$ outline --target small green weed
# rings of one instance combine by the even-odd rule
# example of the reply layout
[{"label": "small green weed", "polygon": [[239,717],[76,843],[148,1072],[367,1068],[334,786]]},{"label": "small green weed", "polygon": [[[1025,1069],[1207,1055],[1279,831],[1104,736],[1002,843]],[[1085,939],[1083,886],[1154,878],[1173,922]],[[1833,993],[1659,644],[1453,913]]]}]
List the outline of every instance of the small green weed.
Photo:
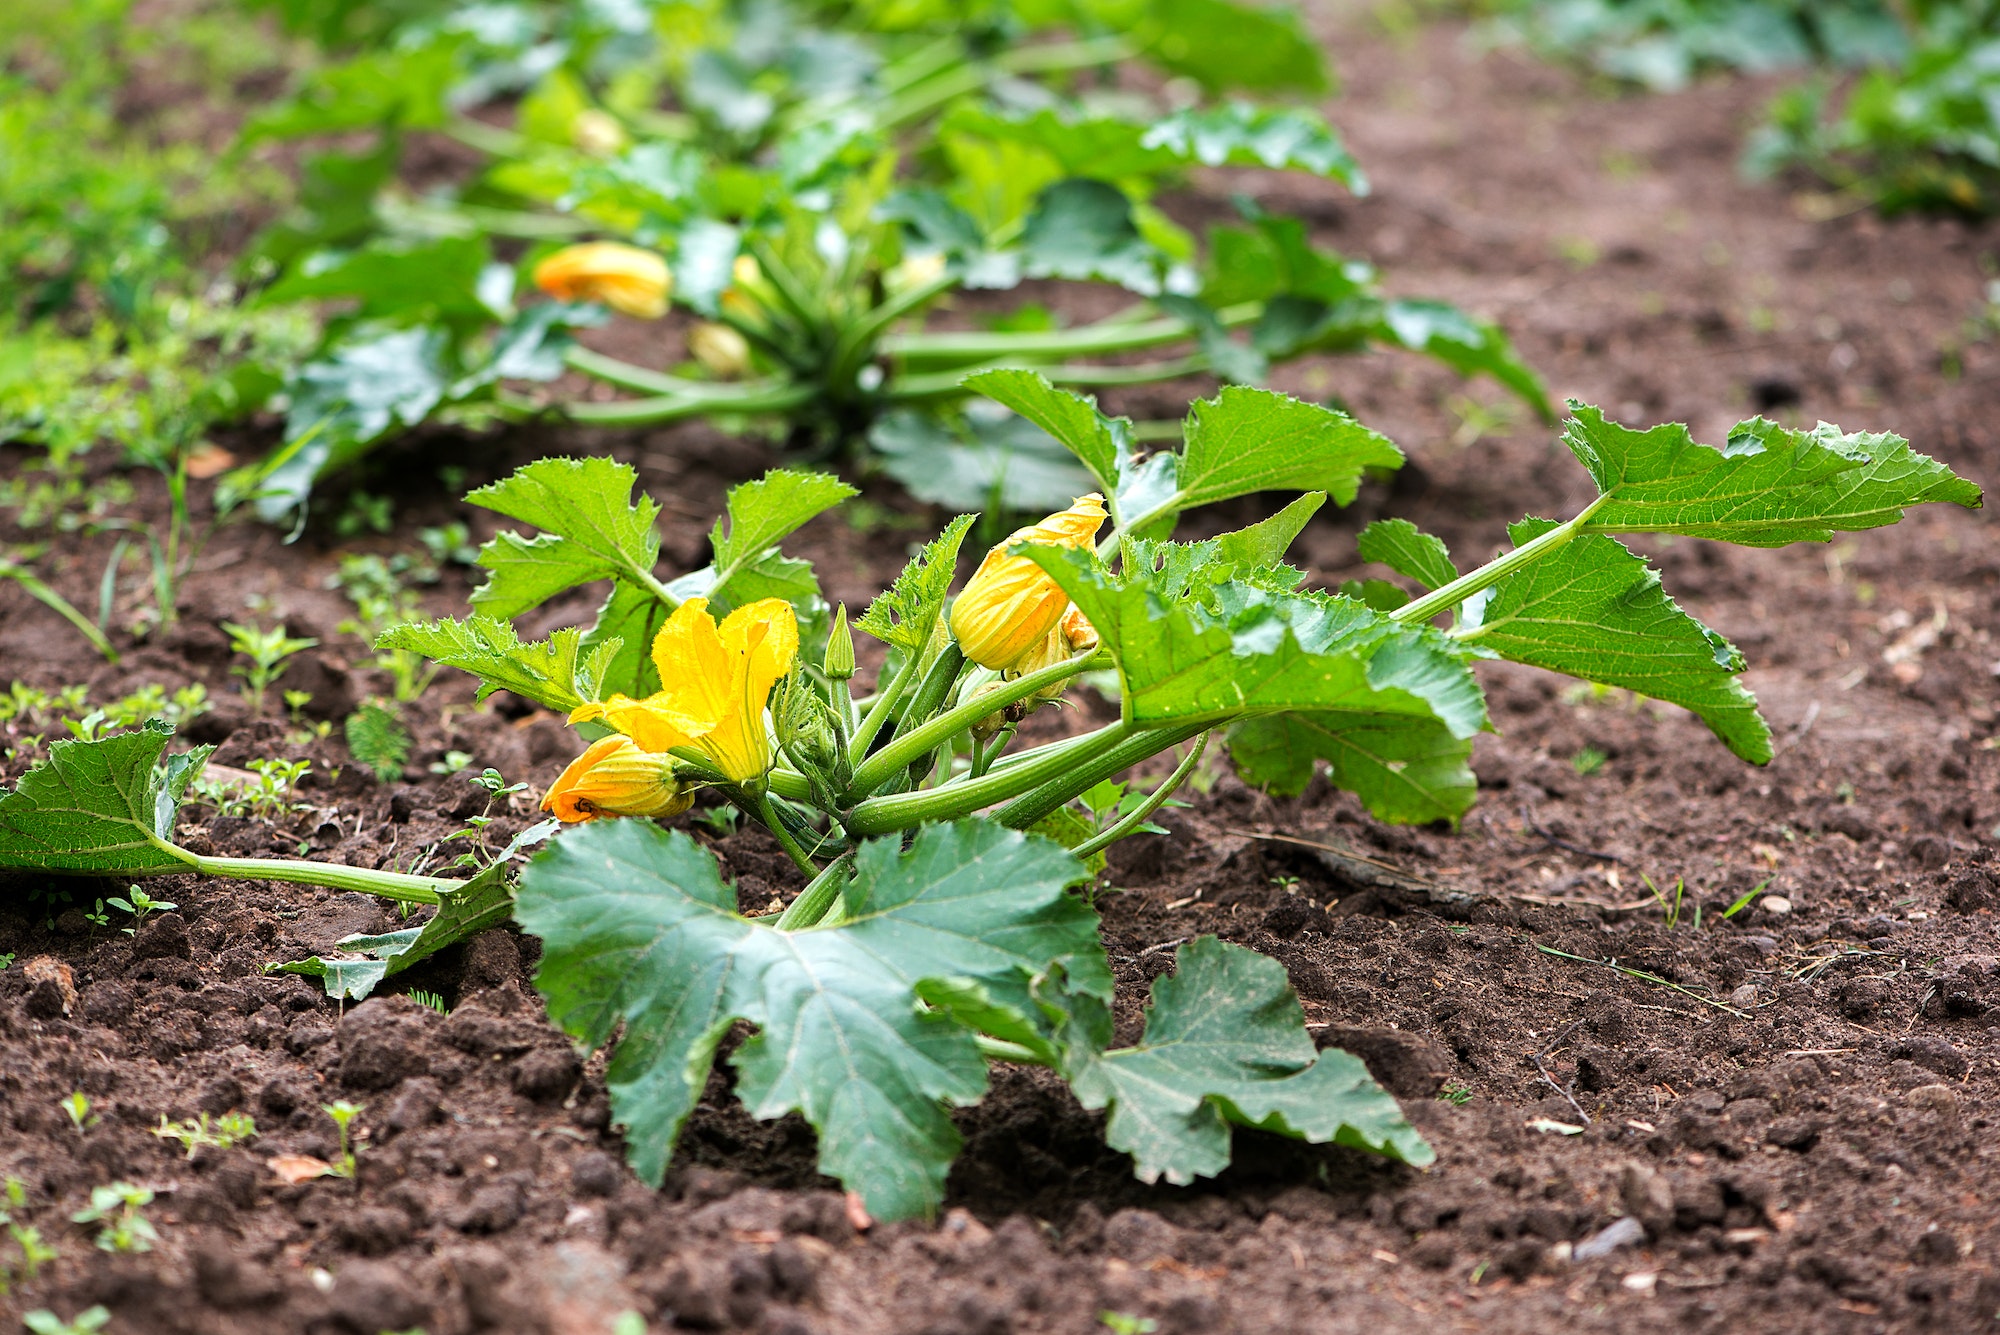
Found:
[{"label": "small green weed", "polygon": [[330,1167],[328,1175],[353,1180],[358,1173],[358,1160],[351,1125],[357,1116],[365,1110],[365,1105],[358,1105],[345,1100],[340,1100],[322,1107],[336,1124],[339,1140],[339,1159]]},{"label": "small green weed", "polygon": [[128,888],[129,898],[113,897],[104,902],[133,916],[133,924],[123,930],[126,935],[136,935],[136,931],[153,912],[172,912],[179,907],[176,903],[153,899],[139,886],[135,884]]},{"label": "small green weed", "polygon": [[1472,1089],[1461,1082],[1452,1081],[1445,1084],[1436,1095],[1437,1100],[1457,1106],[1463,1106],[1471,1101],[1474,1096]]},{"label": "small green weed", "polygon": [[1579,776],[1588,777],[1600,771],[1608,761],[1608,754],[1593,747],[1586,746],[1576,751],[1571,760],[1572,768]]},{"label": "small green weed", "polygon": [[225,1114],[211,1122],[210,1114],[202,1113],[198,1119],[187,1119],[177,1124],[171,1123],[163,1113],[160,1125],[152,1133],[162,1139],[170,1139],[181,1142],[189,1159],[202,1147],[226,1149],[254,1138],[259,1134],[253,1119],[248,1114],[235,1113]]},{"label": "small green weed", "polygon": [[27,1329],[35,1335],[97,1335],[110,1321],[111,1313],[100,1304],[85,1310],[69,1321],[64,1321],[49,1309],[35,1309],[24,1314],[22,1320]]},{"label": "small green weed", "polygon": [[395,713],[379,701],[368,701],[348,717],[343,726],[345,740],[357,763],[370,770],[378,780],[385,783],[401,778],[408,761],[412,738]]},{"label": "small green weed", "polygon": [[90,1206],[72,1215],[73,1222],[80,1224],[102,1224],[95,1242],[100,1250],[119,1253],[148,1252],[159,1239],[157,1231],[142,1212],[155,1199],[153,1190],[122,1181],[92,1189]]},{"label": "small green weed", "polygon": [[79,1135],[96,1126],[100,1120],[99,1116],[93,1111],[91,1102],[83,1091],[74,1091],[59,1104],[68,1116]]},{"label": "small green weed", "polygon": [[1099,1313],[1098,1322],[1114,1335],[1150,1335],[1160,1329],[1155,1319],[1117,1311],[1106,1310]]},{"label": "small green weed", "polygon": [[232,652],[248,659],[248,664],[239,664],[231,668],[232,674],[243,678],[245,683],[244,696],[252,715],[263,714],[267,689],[289,666],[288,660],[298,653],[319,643],[315,638],[292,638],[281,625],[267,630],[232,622],[223,622],[220,627],[229,635]]}]

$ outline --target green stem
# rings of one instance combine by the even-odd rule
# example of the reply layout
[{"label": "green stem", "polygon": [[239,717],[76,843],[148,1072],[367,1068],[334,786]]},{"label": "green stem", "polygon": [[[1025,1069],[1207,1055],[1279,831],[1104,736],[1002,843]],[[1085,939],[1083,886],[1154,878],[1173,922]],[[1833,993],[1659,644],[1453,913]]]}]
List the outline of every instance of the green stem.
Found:
[{"label": "green stem", "polygon": [[[924,791],[869,798],[841,817],[844,827],[854,836],[885,833],[911,827],[926,821],[956,819],[1042,786],[1080,765],[1090,765],[1096,757],[1126,742],[1137,730],[1136,726],[1122,720],[1077,740],[1073,747],[1054,749],[1038,760],[979,778]],[[1152,748],[1146,755],[1168,746],[1190,734],[1180,734]]]},{"label": "green stem", "polygon": [[488,124],[469,117],[460,116],[452,119],[442,128],[445,134],[463,144],[496,157],[512,157],[522,152],[527,146],[527,138],[516,131]]},{"label": "green stem", "polygon": [[[1210,368],[1207,356],[1196,354],[1174,360],[1123,366],[1068,365],[1049,366],[1024,359],[963,367],[944,371],[897,375],[885,389],[885,396],[894,402],[961,395],[966,392],[963,379],[988,370],[1020,368],[1038,371],[1053,384],[1104,387],[1152,383],[1197,373]],[[1174,423],[1174,434],[1178,437],[1180,426]]]},{"label": "green stem", "polygon": [[1576,517],[1487,564],[1388,614],[1391,619],[1413,624],[1420,624],[1461,603],[1468,597],[1496,584],[1516,571],[1529,565],[1570,542],[1608,498],[1600,495]]},{"label": "green stem", "polygon": [[644,368],[574,345],[565,352],[564,361],[572,368],[619,387],[653,395],[700,394],[718,388],[717,383],[685,379]]},{"label": "green stem", "polygon": [[827,384],[846,385],[859,372],[861,363],[877,345],[882,332],[897,320],[957,286],[960,279],[948,270],[936,278],[890,297],[862,318],[843,329],[834,349]]},{"label": "green stem", "polygon": [[1066,680],[1084,670],[1097,655],[1094,650],[1026,675],[1004,684],[1004,689],[964,703],[898,737],[855,769],[851,792],[868,793],[901,768],[913,762],[982,718],[1024,699],[1046,687]]},{"label": "green stem", "polygon": [[888,720],[889,714],[915,679],[921,662],[921,654],[911,653],[885,690],[879,691],[850,742],[849,749],[850,764],[858,768],[863,763],[874,740]]},{"label": "green stem", "polygon": [[811,402],[820,391],[813,385],[759,382],[753,386],[729,386],[730,393],[715,392],[697,396],[680,394],[605,403],[569,403],[562,410],[574,421],[591,425],[624,426],[661,424],[714,413],[771,414],[788,412]]},{"label": "green stem", "polygon": [[1128,731],[1114,746],[1101,750],[1059,769],[1037,787],[1003,806],[993,818],[1012,829],[1025,829],[1103,780],[1216,725],[1214,719],[1196,724],[1182,724],[1139,730],[1136,725],[1122,724]]},{"label": "green stem", "polygon": [[767,792],[761,787],[744,792],[751,800],[754,813],[798,867],[811,880],[817,881],[821,871],[793,838],[771,807]]},{"label": "green stem", "polygon": [[463,881],[295,860],[196,856],[177,849],[198,873],[225,878],[307,885],[359,891],[406,902],[432,904],[442,903],[442,895],[463,887]]},{"label": "green stem", "polygon": [[[977,331],[924,332],[884,338],[879,346],[885,355],[909,361],[967,364],[1018,358],[1054,360],[1138,350],[1195,337],[1195,327],[1180,318],[1169,317],[1137,322],[1115,318],[1076,329],[1046,332],[1000,333]],[[1216,314],[1225,327],[1249,323],[1262,315],[1263,303],[1249,302],[1226,308]]]},{"label": "green stem", "polygon": [[778,930],[801,930],[818,924],[841,896],[851,870],[852,853],[837,858],[815,877],[781,914],[774,925]]},{"label": "green stem", "polygon": [[111,665],[119,664],[120,656],[103,631],[57,591],[19,565],[0,557],[0,578],[12,578],[30,595],[68,620]]},{"label": "green stem", "polygon": [[880,125],[886,130],[919,117],[958,96],[976,91],[992,82],[996,76],[1054,72],[1112,64],[1134,54],[1134,47],[1122,37],[1110,37],[1028,47],[1007,52],[983,64],[967,64],[908,86],[884,112]]},{"label": "green stem", "polygon": [[1139,829],[1168,799],[1194,769],[1214,733],[1204,732],[1190,753],[1142,805],[1107,829],[1071,849],[1072,853],[1079,858],[1087,858]]},{"label": "green stem", "polygon": [[1046,1066],[1052,1064],[1043,1055],[1028,1047],[982,1034],[975,1034],[974,1038],[981,1056],[987,1060],[1027,1065]]}]

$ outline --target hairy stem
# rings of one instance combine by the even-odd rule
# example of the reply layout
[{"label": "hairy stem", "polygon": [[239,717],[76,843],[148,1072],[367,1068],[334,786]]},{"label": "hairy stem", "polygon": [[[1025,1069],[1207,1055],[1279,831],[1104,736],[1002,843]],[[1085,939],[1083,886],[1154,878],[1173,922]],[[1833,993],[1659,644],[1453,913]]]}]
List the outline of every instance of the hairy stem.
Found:
[{"label": "hairy stem", "polygon": [[307,885],[364,892],[399,901],[434,905],[442,902],[442,896],[463,887],[463,881],[297,860],[198,856],[184,853],[197,873],[226,878]]},{"label": "hairy stem", "polygon": [[1420,625],[1449,609],[1565,545],[1572,540],[1607,498],[1601,495],[1573,519],[1432,592],[1389,613],[1391,619]]},{"label": "hairy stem", "polygon": [[993,816],[1000,823],[1014,829],[1025,829],[1103,780],[1216,725],[1214,719],[1200,723],[1170,725],[1142,730],[1131,724],[1113,725],[1127,730],[1115,745],[1096,751],[1058,769],[1032,790],[1018,789],[1024,794],[1010,802]]},{"label": "hairy stem", "polygon": [[[936,789],[869,798],[842,816],[842,823],[852,836],[879,834],[908,828],[927,821],[958,819],[1046,784],[1078,766],[1086,766],[1103,753],[1119,746],[1138,731],[1134,725],[1121,721],[1075,741],[1073,747],[1053,749],[1038,760],[971,780],[951,783]],[[1163,739],[1145,754],[1161,749],[1189,735],[1160,734]]]},{"label": "hairy stem", "polygon": [[1098,655],[1095,650],[1005,683],[1003,689],[961,704],[897,738],[855,769],[851,792],[868,793],[903,766],[910,764],[980,719],[1084,671]]},{"label": "hairy stem", "polygon": [[816,882],[822,872],[799,845],[771,806],[766,790],[760,786],[754,789],[745,790],[744,795],[749,798],[753,812],[803,873]]},{"label": "hairy stem", "polygon": [[834,860],[807,885],[778,918],[774,926],[780,930],[801,930],[818,924],[839,899],[852,873],[852,854],[847,852]]}]

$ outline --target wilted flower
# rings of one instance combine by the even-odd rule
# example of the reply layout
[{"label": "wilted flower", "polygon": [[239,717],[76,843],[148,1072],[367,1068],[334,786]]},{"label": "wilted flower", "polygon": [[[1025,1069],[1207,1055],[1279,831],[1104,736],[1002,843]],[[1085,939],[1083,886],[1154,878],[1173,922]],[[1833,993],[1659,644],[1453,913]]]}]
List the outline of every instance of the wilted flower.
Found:
[{"label": "wilted flower", "polygon": [[797,623],[791,606],[782,599],[764,599],[733,611],[717,626],[704,598],[690,598],[672,614],[655,639],[651,653],[664,687],[642,701],[616,694],[610,701],[587,704],[571,713],[570,723],[600,718],[648,751],[663,752],[689,745],[703,752],[730,781],[742,783],[760,779],[772,766],[771,746],[764,711],[773,686],[793,669],[798,647]]},{"label": "wilted flower", "polygon": [[690,354],[718,379],[732,379],[742,377],[750,368],[750,346],[742,334],[727,325],[716,323],[700,323],[690,331],[687,342]]},{"label": "wilted flower", "polygon": [[1068,596],[1040,566],[1025,556],[1008,554],[1008,547],[1022,543],[1084,548],[1091,545],[1106,515],[1101,494],[1093,493],[1077,499],[1068,509],[1017,531],[992,549],[953,604],[950,627],[967,659],[993,670],[1014,671],[1041,649],[1048,636],[1059,628],[1070,605]]},{"label": "wilted flower", "polygon": [[561,300],[598,300],[622,313],[640,318],[657,319],[665,314],[673,282],[665,259],[653,252],[617,242],[601,241],[568,246],[539,262],[532,278],[541,290]]},{"label": "wilted flower", "polygon": [[565,769],[543,799],[541,807],[566,823],[582,822],[605,816],[660,817],[678,814],[692,805],[693,795],[679,786],[669,757],[644,752],[627,737],[616,735],[599,739]]}]

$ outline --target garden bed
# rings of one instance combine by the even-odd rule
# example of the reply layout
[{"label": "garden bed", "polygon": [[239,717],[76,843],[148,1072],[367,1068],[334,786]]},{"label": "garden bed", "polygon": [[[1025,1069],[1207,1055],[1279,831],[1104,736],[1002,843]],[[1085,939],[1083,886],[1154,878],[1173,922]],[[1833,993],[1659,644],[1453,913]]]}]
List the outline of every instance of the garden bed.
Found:
[{"label": "garden bed", "polygon": [[[1091,1331],[1104,1311],[1157,1320],[1162,1331],[1285,1330],[1976,1329],[2000,1309],[1989,1141],[2000,1084],[2000,868],[1993,867],[2000,550],[1983,515],[1930,506],[1899,527],[1771,553],[1684,542],[1652,551],[1688,608],[1742,646],[1779,750],[1765,770],[1736,763],[1691,716],[1502,666],[1483,668],[1499,730],[1476,753],[1482,800],[1459,832],[1384,828],[1318,783],[1297,801],[1264,798],[1226,776],[1165,818],[1173,834],[1119,845],[1099,896],[1125,1030],[1177,941],[1211,932],[1278,957],[1324,1042],[1360,1053],[1439,1153],[1427,1172],[1243,1132],[1233,1169],[1193,1188],[1145,1187],[1047,1072],[1002,1067],[984,1104],[955,1115],[966,1140],[940,1223],[868,1227],[823,1178],[802,1121],[753,1122],[715,1076],[660,1193],[625,1170],[597,1063],[580,1064],[533,994],[534,940],[497,930],[412,969],[357,1007],[260,968],[397,924],[394,907],[359,895],[173,878],[148,887],[179,907],[127,937],[81,912],[124,886],[78,884],[55,923],[0,912],[0,1167],[59,1256],[0,1309],[110,1307],[115,1331],[607,1331],[622,1310],[688,1328],[837,1332]],[[1975,481],[1999,473],[2000,357],[1971,336],[1992,226],[1814,217],[1811,202],[1734,177],[1741,126],[1770,90],[1740,81],[1644,101],[1604,102],[1547,66],[1468,54],[1450,26],[1398,42],[1345,14],[1324,24],[1350,88],[1337,117],[1377,183],[1369,200],[1249,173],[1173,201],[1185,220],[1221,214],[1230,189],[1264,190],[1344,250],[1385,260],[1393,281],[1498,318],[1552,385],[1630,421],[1685,420],[1706,441],[1749,413],[1894,431]],[[344,550],[407,551],[420,525],[485,521],[435,475],[452,464],[478,484],[537,454],[610,452],[666,503],[664,559],[693,567],[724,490],[779,461],[759,444],[694,424],[633,434],[524,430],[481,441],[434,435],[390,452],[364,486],[395,500],[397,533],[342,542],[322,523],[291,547],[268,528],[225,529],[191,581],[179,630],[109,668],[13,584],[0,584],[0,675],[47,691],[84,679],[99,703],[145,685],[205,681],[219,706],[188,726],[226,764],[314,757],[309,816],[208,819],[189,845],[398,867],[486,804],[459,775],[381,786],[333,738],[300,742],[234,706],[223,633],[254,595],[313,649],[281,680],[331,718],[380,691],[326,581]],[[1444,371],[1380,353],[1287,367],[1276,387],[1343,400],[1413,455],[1397,482],[1313,523],[1293,551],[1319,585],[1349,577],[1353,534],[1372,517],[1405,515],[1468,555],[1497,548],[1507,520],[1556,508],[1568,463],[1535,424],[1493,425]],[[541,789],[576,749],[557,717],[472,701],[471,681],[446,674],[416,708],[418,772],[455,751]],[[871,526],[822,517],[794,540],[834,598],[858,605],[906,560],[908,502],[875,485]],[[68,1217],[114,1179],[152,1187],[153,1252],[106,1254]],[[753,907],[799,884],[774,842],[683,817]],[[363,1103],[358,1179],[282,1183],[269,1160],[338,1153],[325,1102]],[[155,1125],[234,1109],[257,1118],[255,1142],[187,1157]],[[1132,417],[1177,416],[1194,384],[1106,397]],[[64,590],[86,604],[106,552],[81,548]],[[537,636],[591,609],[583,593],[522,629]],[[1689,889],[1671,925],[1643,881]],[[466,586],[448,570],[431,610],[460,611]],[[99,1120],[80,1130],[59,1103],[79,1090]],[[1592,1257],[1620,1216],[1642,1236]],[[533,815],[497,805],[488,840]],[[634,355],[633,331],[613,327],[601,346]],[[1721,914],[1767,879],[1766,898]]]}]

